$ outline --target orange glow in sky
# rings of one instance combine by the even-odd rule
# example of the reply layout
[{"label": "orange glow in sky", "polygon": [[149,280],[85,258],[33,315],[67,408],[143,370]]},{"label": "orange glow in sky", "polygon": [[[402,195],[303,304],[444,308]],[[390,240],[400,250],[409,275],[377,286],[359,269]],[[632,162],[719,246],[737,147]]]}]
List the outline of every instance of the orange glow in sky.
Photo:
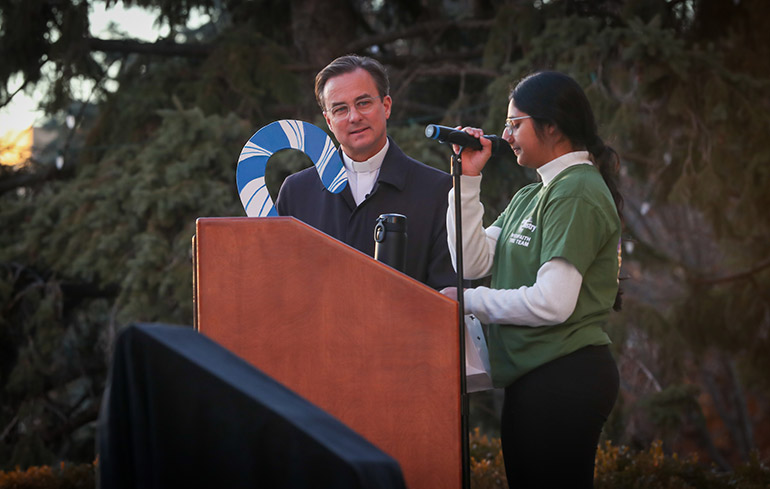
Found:
[{"label": "orange glow in sky", "polygon": [[30,127],[23,130],[10,130],[0,136],[0,164],[5,165],[15,165],[23,163],[30,157],[33,140],[33,129]]}]

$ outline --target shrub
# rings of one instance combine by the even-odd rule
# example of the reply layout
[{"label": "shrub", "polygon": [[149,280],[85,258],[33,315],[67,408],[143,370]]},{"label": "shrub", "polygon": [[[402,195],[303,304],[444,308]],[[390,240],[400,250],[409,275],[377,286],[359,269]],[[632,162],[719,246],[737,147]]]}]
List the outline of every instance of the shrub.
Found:
[{"label": "shrub", "polygon": [[472,489],[485,489],[508,488],[503,461],[501,443],[499,438],[490,438],[485,435],[481,435],[478,427],[470,434],[469,445],[469,464]]},{"label": "shrub", "polygon": [[761,461],[758,454],[754,453],[748,462],[741,465],[731,472],[722,472],[699,462],[697,456],[689,456],[682,458],[677,454],[665,455],[661,440],[653,442],[647,451],[633,452],[626,447],[615,447],[608,441],[597,451],[595,471],[595,489],[639,489],[652,487],[671,489],[757,489],[770,487],[770,468]]},{"label": "shrub", "polygon": [[[658,440],[653,443],[647,451],[633,451],[624,446],[614,446],[609,440],[597,449],[595,472],[595,489],[646,489],[650,488],[673,489],[770,489],[770,467],[761,461],[757,453],[753,454],[750,461],[738,467],[733,472],[721,472],[700,462],[696,456],[681,457],[676,453],[668,455],[664,452],[662,442]],[[472,489],[507,488],[501,445],[500,440],[481,435],[477,427],[470,435],[470,468]]]},{"label": "shrub", "polygon": [[[695,456],[680,457],[676,454],[666,455],[661,441],[655,441],[648,450],[635,452],[624,446],[617,447],[608,441],[597,449],[595,472],[595,489],[735,489],[766,489],[770,487],[770,469],[755,452],[749,461],[728,474],[703,465]],[[95,487],[97,462],[79,465],[60,463],[58,467],[31,467],[25,470],[0,471],[0,489],[91,489]],[[477,427],[470,435],[470,472],[472,489],[495,489],[507,487],[500,439],[481,434]]]},{"label": "shrub", "polygon": [[704,489],[724,487],[716,481],[715,474],[699,464],[697,456],[680,457],[676,454],[666,457],[661,440],[655,440],[647,451],[633,452],[624,446],[616,447],[609,440],[597,450],[595,470],[595,489],[612,488],[647,488],[651,487],[673,489]]},{"label": "shrub", "polygon": [[11,471],[0,471],[0,489],[93,489],[95,485],[96,463],[75,465],[62,462],[58,467],[46,466],[30,467],[23,471],[17,468]]}]

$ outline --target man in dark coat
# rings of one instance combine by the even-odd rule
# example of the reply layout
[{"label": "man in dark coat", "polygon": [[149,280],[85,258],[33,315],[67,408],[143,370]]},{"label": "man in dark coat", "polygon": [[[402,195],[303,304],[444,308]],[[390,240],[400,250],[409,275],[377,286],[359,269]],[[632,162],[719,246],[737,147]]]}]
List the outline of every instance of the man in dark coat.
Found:
[{"label": "man in dark coat", "polygon": [[281,216],[292,216],[369,255],[374,257],[374,228],[380,214],[396,213],[407,216],[408,236],[404,273],[436,289],[456,285],[456,277],[447,248],[445,218],[447,206],[447,194],[452,185],[450,175],[408,157],[387,135],[386,123],[391,111],[388,76],[381,64],[370,58],[355,56],[344,56],[335,60],[317,74],[315,92],[329,128],[340,144],[341,157],[348,175],[348,185],[340,194],[333,194],[325,188],[313,166],[288,177],[280,189],[276,207]]}]

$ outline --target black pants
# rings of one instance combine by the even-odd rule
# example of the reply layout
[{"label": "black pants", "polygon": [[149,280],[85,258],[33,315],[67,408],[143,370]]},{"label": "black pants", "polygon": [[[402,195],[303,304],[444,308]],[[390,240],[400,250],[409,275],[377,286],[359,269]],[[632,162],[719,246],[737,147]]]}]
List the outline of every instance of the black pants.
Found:
[{"label": "black pants", "polygon": [[590,346],[548,363],[527,374],[506,388],[501,420],[501,439],[508,484],[511,489],[536,488],[592,488],[595,455],[601,430],[616,400],[619,383],[617,367],[607,346]]}]

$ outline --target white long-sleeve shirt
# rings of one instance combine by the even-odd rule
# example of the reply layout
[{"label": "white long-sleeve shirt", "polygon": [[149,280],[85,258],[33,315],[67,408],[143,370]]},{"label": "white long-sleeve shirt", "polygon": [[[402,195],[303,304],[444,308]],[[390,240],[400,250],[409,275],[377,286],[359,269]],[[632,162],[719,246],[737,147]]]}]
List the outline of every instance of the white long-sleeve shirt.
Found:
[{"label": "white long-sleeve shirt", "polygon": [[[485,286],[464,290],[465,314],[475,314],[483,323],[513,324],[537,327],[563,323],[574,311],[582,282],[582,276],[574,265],[562,258],[554,258],[543,264],[538,271],[535,283],[530,286],[523,286],[517,289],[491,289]],[[501,229],[495,226],[483,229],[483,206],[479,199],[482,176],[461,176],[461,198],[463,233],[463,275],[469,279],[481,278],[490,274],[494,258],[496,245]],[[538,169],[544,185],[548,185],[556,175],[566,168],[575,164],[591,164],[587,152],[574,152],[561,156]],[[456,264],[454,197],[454,188],[448,193],[449,204],[447,212],[447,236],[452,262]]]}]

